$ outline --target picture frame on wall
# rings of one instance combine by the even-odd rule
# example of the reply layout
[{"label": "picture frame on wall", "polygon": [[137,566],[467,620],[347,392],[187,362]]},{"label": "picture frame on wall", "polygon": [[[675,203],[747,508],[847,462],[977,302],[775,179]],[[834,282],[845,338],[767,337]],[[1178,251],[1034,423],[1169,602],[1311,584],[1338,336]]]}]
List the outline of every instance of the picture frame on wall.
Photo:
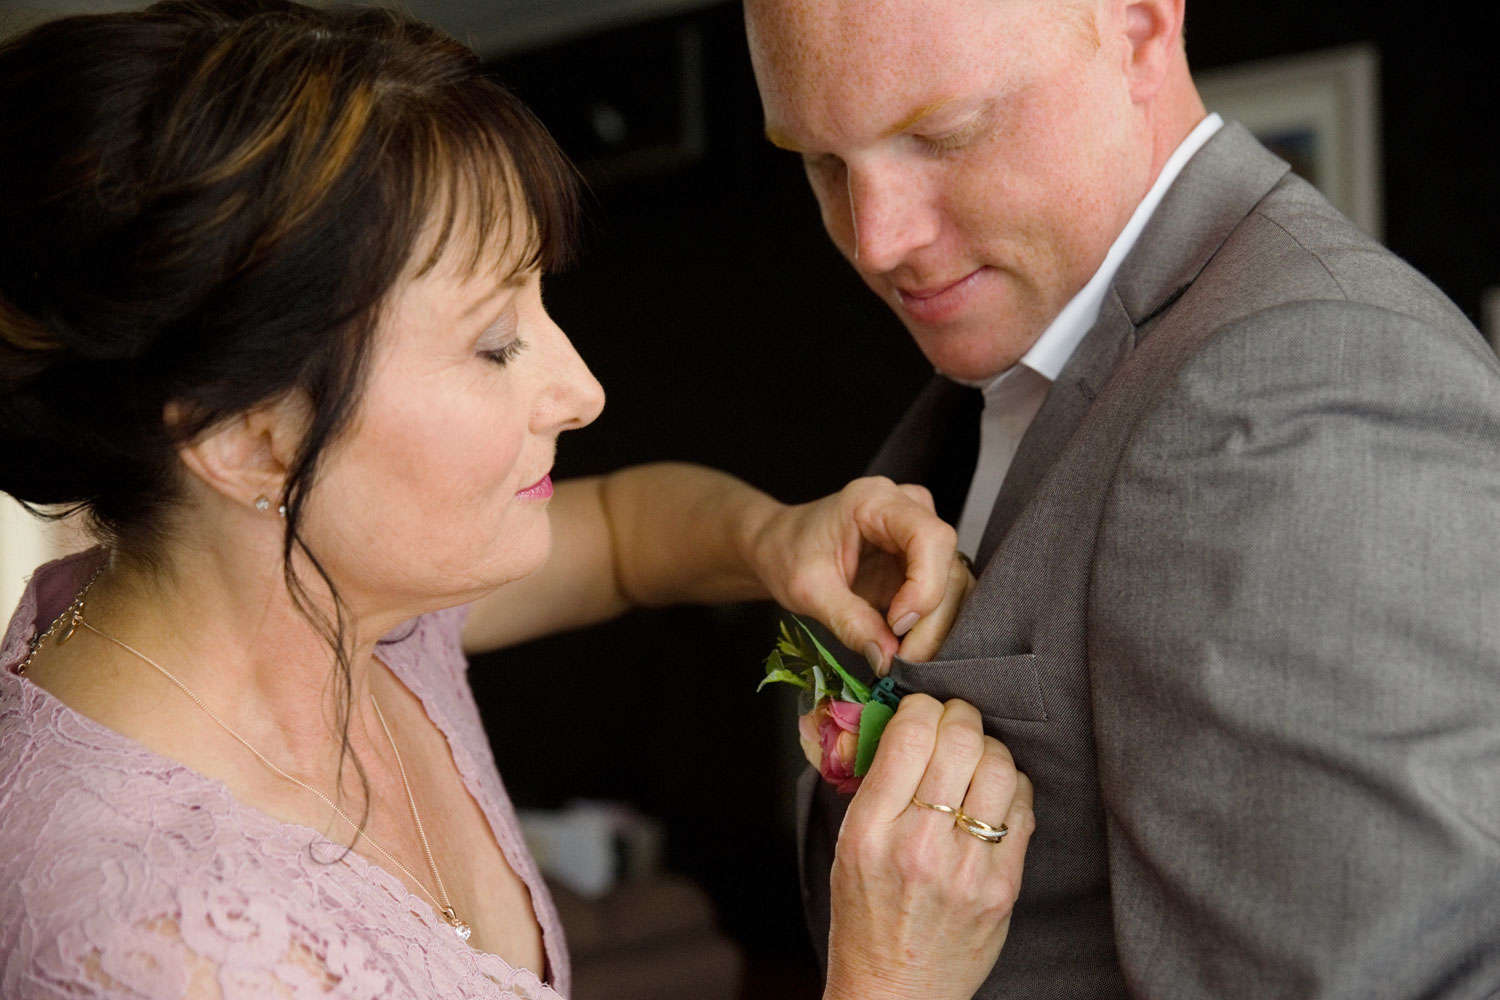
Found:
[{"label": "picture frame on wall", "polygon": [[1320,190],[1339,210],[1377,239],[1382,237],[1383,217],[1379,114],[1379,57],[1374,44],[1361,44],[1236,65],[1194,73],[1207,108],[1246,126],[1261,142],[1292,165],[1293,170]]}]

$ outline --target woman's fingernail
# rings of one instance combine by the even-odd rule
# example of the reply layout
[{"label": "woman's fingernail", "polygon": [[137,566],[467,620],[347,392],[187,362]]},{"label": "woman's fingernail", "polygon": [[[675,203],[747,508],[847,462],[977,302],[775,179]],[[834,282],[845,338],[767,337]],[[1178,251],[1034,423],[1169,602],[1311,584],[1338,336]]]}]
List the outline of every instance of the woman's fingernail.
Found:
[{"label": "woman's fingernail", "polygon": [[893,633],[897,636],[904,636],[917,622],[920,616],[915,612],[908,612],[895,622],[892,626]]},{"label": "woman's fingernail", "polygon": [[865,657],[869,663],[872,670],[879,674],[884,665],[884,656],[878,644],[873,641],[865,643],[863,651]]}]

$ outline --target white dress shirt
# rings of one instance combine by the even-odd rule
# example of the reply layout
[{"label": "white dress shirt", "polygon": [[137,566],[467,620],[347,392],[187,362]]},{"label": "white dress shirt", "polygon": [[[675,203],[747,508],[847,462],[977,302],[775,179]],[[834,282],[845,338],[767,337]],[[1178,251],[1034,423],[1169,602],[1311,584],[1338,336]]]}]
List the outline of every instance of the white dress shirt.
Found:
[{"label": "white dress shirt", "polygon": [[1163,169],[1109,250],[1095,275],[1067,304],[1022,358],[1014,366],[982,383],[965,383],[981,389],[984,398],[977,465],[957,528],[959,550],[972,557],[977,552],[998,493],[1023,436],[1062,369],[1098,317],[1103,301],[1120,265],[1135,244],[1150,217],[1186,162],[1224,124],[1218,113],[1211,113],[1188,134],[1164,165]]}]

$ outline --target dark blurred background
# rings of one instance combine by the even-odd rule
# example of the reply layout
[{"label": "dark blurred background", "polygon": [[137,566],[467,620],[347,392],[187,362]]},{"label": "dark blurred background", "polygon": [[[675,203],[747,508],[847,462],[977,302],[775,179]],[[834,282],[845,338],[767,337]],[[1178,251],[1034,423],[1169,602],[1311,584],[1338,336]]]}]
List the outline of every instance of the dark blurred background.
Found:
[{"label": "dark blurred background", "polygon": [[[610,394],[604,417],[594,426],[563,438],[558,470],[583,475],[650,459],[686,459],[722,467],[790,502],[814,498],[854,478],[928,372],[898,323],[862,286],[826,241],[797,159],[766,144],[737,2],[711,5],[509,53],[492,63],[549,125],[593,182],[585,255],[571,272],[549,278],[545,298]],[[749,607],[639,611],[615,623],[480,659],[471,672],[502,770],[519,804],[550,806],[576,795],[623,799],[666,821],[668,865],[707,887],[724,926],[750,958],[746,995],[816,996],[816,975],[798,907],[790,793],[800,764],[788,696],[753,693],[776,626],[774,608]],[[1384,239],[1437,283],[1478,323],[1484,289],[1500,283],[1500,205],[1494,158],[1500,108],[1489,39],[1453,5],[1412,14],[1349,0],[1189,4],[1187,46],[1196,71],[1359,42],[1378,49]]]},{"label": "dark blurred background", "polygon": [[[926,376],[928,368],[898,323],[863,287],[824,237],[797,159],[766,144],[737,3],[708,0],[404,0],[401,5],[471,41],[551,128],[591,181],[584,254],[575,269],[547,278],[546,301],[610,393],[603,419],[561,441],[558,475],[581,475],[660,458],[698,461],[729,470],[786,501],[805,501],[835,490],[857,474]],[[621,800],[664,822],[666,867],[703,887],[745,960],[743,996],[817,997],[818,978],[800,910],[793,847],[792,787],[802,768],[788,692],[754,693],[777,623],[774,607],[753,606],[637,611],[612,624],[476,659],[471,674],[500,767],[519,806],[556,807],[577,796]],[[1418,10],[1352,0],[1189,1],[1187,35],[1190,60],[1200,72],[1358,43],[1377,54],[1383,240],[1441,286],[1478,323],[1486,291],[1500,285],[1500,192],[1495,165],[1500,104],[1491,39],[1472,5],[1440,4]],[[59,13],[140,7],[140,0],[0,0],[0,36]]]},{"label": "dark blurred background", "polygon": [[[546,301],[610,393],[605,415],[595,426],[563,438],[558,471],[577,475],[655,459],[690,459],[727,469],[789,502],[812,499],[854,478],[928,371],[898,323],[862,286],[826,241],[797,159],[766,144],[737,2],[644,21],[496,58],[493,66],[535,109],[594,182],[585,255],[577,268],[548,280]],[[750,958],[747,995],[816,996],[815,973],[799,910],[793,849],[791,790],[800,765],[788,697],[753,692],[776,625],[774,608],[640,611],[609,625],[476,661],[472,673],[503,773],[519,803],[552,806],[575,794],[625,799],[666,823],[668,865],[705,885],[726,928]],[[1384,239],[1479,320],[1484,289],[1500,283],[1500,205],[1494,157],[1500,106],[1489,38],[1454,4],[1412,13],[1348,0],[1189,4],[1187,45],[1195,71],[1360,42],[1378,49]]]}]

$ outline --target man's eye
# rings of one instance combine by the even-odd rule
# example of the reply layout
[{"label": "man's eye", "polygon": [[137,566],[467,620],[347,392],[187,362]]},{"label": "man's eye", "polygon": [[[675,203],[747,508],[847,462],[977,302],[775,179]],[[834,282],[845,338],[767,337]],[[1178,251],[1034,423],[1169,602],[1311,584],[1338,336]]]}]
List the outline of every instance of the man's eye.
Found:
[{"label": "man's eye", "polygon": [[921,135],[916,137],[919,143],[926,149],[935,153],[943,153],[958,150],[972,143],[977,136],[978,129],[966,128],[958,131],[936,135]]},{"label": "man's eye", "polygon": [[985,131],[988,119],[985,114],[974,114],[952,123],[945,129],[928,133],[913,133],[913,138],[924,149],[933,153],[945,153],[964,148],[974,143]]}]

